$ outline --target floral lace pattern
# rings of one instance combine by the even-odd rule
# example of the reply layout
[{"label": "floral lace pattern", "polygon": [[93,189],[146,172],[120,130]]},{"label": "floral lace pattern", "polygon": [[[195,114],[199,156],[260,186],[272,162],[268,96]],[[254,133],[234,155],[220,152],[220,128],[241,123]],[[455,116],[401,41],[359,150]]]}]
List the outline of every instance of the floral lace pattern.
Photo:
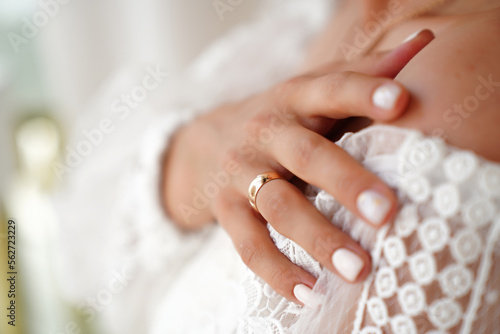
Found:
[{"label": "floral lace pattern", "polygon": [[[311,200],[325,216],[338,226],[349,233],[371,252],[374,271],[364,284],[349,285],[322,268],[296,244],[280,235],[270,227],[272,235],[279,249],[293,261],[319,278],[314,290],[322,299],[322,305],[315,309],[297,309],[277,294],[260,294],[259,303],[250,306],[243,321],[259,321],[260,333],[358,333],[367,334],[390,333],[493,333],[500,328],[499,317],[500,241],[500,167],[469,152],[453,148],[437,138],[428,138],[417,132],[384,126],[375,126],[354,134],[347,134],[337,144],[343,148],[396,189],[402,206],[393,223],[377,231],[355,217],[325,192],[311,187],[309,193]],[[260,284],[262,292],[266,289],[263,282],[250,276],[245,283]],[[278,319],[280,326],[267,325]],[[280,310],[272,309],[272,305],[280,305]]]},{"label": "floral lace pattern", "polygon": [[[289,325],[295,322],[301,314],[302,308],[296,304],[290,302],[278,294],[266,283],[260,278],[256,276],[248,269],[244,279],[244,288],[247,299],[247,305],[246,310],[240,322],[238,333],[250,333],[255,334],[268,333],[279,334],[288,332]],[[320,264],[316,261],[298,245],[281,236],[269,225],[271,236],[279,249],[294,263],[300,263],[304,269],[317,276],[321,271]]]}]

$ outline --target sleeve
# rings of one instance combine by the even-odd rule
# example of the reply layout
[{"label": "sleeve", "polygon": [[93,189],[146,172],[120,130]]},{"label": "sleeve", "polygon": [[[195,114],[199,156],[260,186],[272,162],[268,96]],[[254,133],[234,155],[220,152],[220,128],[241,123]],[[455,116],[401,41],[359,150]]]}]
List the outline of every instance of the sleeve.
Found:
[{"label": "sleeve", "polygon": [[[128,271],[156,273],[162,268],[168,268],[171,274],[201,244],[209,229],[194,233],[186,233],[177,228],[165,213],[160,202],[160,175],[163,157],[168,147],[170,138],[178,128],[186,124],[203,111],[186,108],[172,109],[160,116],[138,109],[141,115],[133,115],[123,121],[110,115],[99,117],[95,127],[82,127],[82,135],[66,147],[66,154],[61,160],[67,169],[61,177],[62,183],[55,202],[60,219],[62,271],[61,284],[72,297],[80,299],[99,288],[113,272]],[[91,152],[85,156],[79,154],[78,147],[83,147],[90,141],[84,133],[93,133],[102,119],[111,120],[113,131],[103,136],[98,145],[92,146]],[[80,159],[78,164],[68,164],[71,160]]]},{"label": "sleeve", "polygon": [[[109,332],[143,332],[145,327],[131,327],[147,324],[155,306],[179,271],[212,232],[211,228],[194,233],[184,233],[175,226],[164,213],[160,205],[159,179],[162,154],[167,150],[170,136],[180,127],[218,104],[248,96],[290,76],[302,58],[308,42],[327,17],[320,0],[316,5],[295,1],[289,6],[278,5],[262,19],[237,29],[216,43],[201,55],[183,75],[171,75],[162,87],[153,93],[136,108],[130,108],[127,118],[122,120],[114,107],[124,92],[131,92],[142,80],[144,69],[120,72],[106,84],[88,108],[89,112],[74,132],[78,134],[65,149],[62,164],[89,141],[88,135],[105,119],[113,128],[76,163],[64,170],[62,185],[55,202],[60,218],[60,249],[59,282],[65,296],[72,302],[90,319],[99,314],[107,318]],[[112,293],[112,306],[103,307],[102,303],[92,304],[102,291],[111,291],[107,286],[117,280],[125,285],[128,292]]]}]

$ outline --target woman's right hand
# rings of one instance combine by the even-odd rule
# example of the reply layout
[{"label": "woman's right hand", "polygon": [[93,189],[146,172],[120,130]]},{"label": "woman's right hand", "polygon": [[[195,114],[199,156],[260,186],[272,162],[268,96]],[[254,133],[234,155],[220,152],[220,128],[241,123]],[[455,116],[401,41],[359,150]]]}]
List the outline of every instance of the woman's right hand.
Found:
[{"label": "woman's right hand", "polygon": [[[359,116],[381,121],[393,120],[403,113],[409,101],[409,94],[402,86],[392,80],[407,63],[434,38],[430,31],[423,31],[416,37],[392,51],[348,64],[336,63],[280,84],[269,90],[240,102],[227,104],[199,118],[179,131],[174,138],[165,160],[163,190],[165,207],[170,216],[182,227],[188,229],[198,228],[216,219],[230,236],[244,263],[281,295],[294,302],[307,303],[316,279],[305,270],[295,265],[276,248],[266,226],[266,220],[281,234],[294,241],[325,267],[350,282],[361,282],[371,271],[370,255],[353,240],[324,218],[296,187],[286,181],[294,176],[325,190],[356,215],[377,228],[389,221],[397,209],[396,197],[389,187],[336,145],[324,137],[338,119]],[[285,179],[267,183],[261,188],[257,198],[258,214],[250,206],[246,191],[256,175],[274,170]]]}]

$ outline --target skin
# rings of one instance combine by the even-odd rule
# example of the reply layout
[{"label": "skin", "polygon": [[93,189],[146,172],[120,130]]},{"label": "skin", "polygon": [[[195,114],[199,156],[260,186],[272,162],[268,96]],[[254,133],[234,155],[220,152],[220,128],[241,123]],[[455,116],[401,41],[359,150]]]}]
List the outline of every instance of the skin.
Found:
[{"label": "skin", "polygon": [[[476,92],[478,74],[486,78],[491,74],[494,82],[500,81],[499,51],[500,6],[497,1],[479,1],[455,0],[427,15],[395,26],[368,53],[348,62],[339,47],[343,41],[354,42],[353,26],[371,20],[369,13],[387,8],[388,1],[346,1],[330,24],[316,42],[302,68],[305,74],[243,101],[222,106],[195,121],[179,131],[166,155],[162,188],[166,210],[182,229],[197,229],[215,220],[227,231],[244,262],[276,291],[288,299],[300,304],[293,294],[293,289],[297,284],[314,285],[315,278],[292,263],[275,248],[264,224],[267,220],[279,232],[299,244],[325,267],[336,273],[330,257],[337,248],[346,248],[358,254],[366,265],[354,282],[361,282],[369,274],[371,261],[368,254],[348,236],[337,230],[308,202],[300,191],[290,183],[282,180],[273,181],[263,186],[256,200],[261,216],[250,208],[246,195],[247,187],[256,175],[273,169],[289,180],[294,175],[329,192],[354,213],[370,224],[369,217],[362,217],[355,204],[357,196],[364,190],[373,189],[390,199],[392,206],[383,223],[388,223],[398,208],[393,191],[323,136],[329,135],[338,136],[343,130],[343,124],[335,120],[355,116],[365,117],[380,123],[416,129],[445,138],[450,144],[471,150],[491,160],[500,161],[500,153],[492,143],[498,142],[500,135],[496,128],[500,121],[500,114],[497,110],[500,99],[500,89],[494,89],[474,112],[458,114],[447,110]],[[237,171],[209,204],[188,219],[180,208],[193,205],[193,188],[201,189],[212,181],[209,172]],[[411,100],[404,90],[393,109],[383,111],[370,102],[373,90],[394,78],[411,93]],[[261,129],[280,128],[266,145],[254,146],[256,154],[251,158],[238,149],[242,143],[254,142]],[[430,27],[437,37],[434,41],[431,33],[425,32],[406,44],[400,44],[409,34]],[[409,0],[400,2],[405,9],[416,3]],[[367,122],[355,121],[354,128],[361,129]],[[277,109],[284,112],[284,117],[271,112]]]},{"label": "skin", "polygon": [[[463,104],[467,97],[476,95],[476,89],[479,84],[478,75],[486,79],[491,75],[494,82],[500,83],[500,65],[497,60],[500,50],[500,4],[496,1],[459,1],[455,0],[431,13],[433,17],[422,17],[402,24],[389,32],[374,51],[391,49],[413,32],[423,29],[431,29],[436,36],[435,40],[412,60],[395,78],[409,90],[412,96],[407,112],[395,121],[383,123],[401,127],[417,129],[427,134],[442,137],[449,143],[458,147],[471,150],[492,161],[500,161],[500,151],[492,143],[498,142],[499,136],[497,129],[500,119],[498,108],[500,100],[500,87],[496,87],[489,97],[480,102],[480,107],[470,112],[462,108],[462,112],[451,112],[456,104]],[[335,35],[333,31],[340,28],[332,24],[318,40],[305,65],[305,71],[314,62],[320,63],[326,60],[319,55],[324,51],[326,39]],[[351,12],[355,1],[348,4],[343,10]],[[343,58],[342,54],[337,52],[334,59]],[[480,95],[488,93],[483,89],[479,89]],[[336,43],[340,44],[343,38],[336,38]]]}]

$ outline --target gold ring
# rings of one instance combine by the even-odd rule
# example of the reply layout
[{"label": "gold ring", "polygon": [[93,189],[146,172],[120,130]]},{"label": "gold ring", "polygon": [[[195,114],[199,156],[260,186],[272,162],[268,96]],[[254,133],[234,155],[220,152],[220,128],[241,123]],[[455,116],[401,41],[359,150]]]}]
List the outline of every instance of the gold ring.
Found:
[{"label": "gold ring", "polygon": [[269,172],[268,172],[260,174],[252,181],[248,189],[248,195],[249,201],[253,209],[255,209],[258,213],[259,211],[258,210],[256,201],[258,192],[259,192],[263,185],[273,180],[279,179],[283,179],[279,174],[273,171]]}]

